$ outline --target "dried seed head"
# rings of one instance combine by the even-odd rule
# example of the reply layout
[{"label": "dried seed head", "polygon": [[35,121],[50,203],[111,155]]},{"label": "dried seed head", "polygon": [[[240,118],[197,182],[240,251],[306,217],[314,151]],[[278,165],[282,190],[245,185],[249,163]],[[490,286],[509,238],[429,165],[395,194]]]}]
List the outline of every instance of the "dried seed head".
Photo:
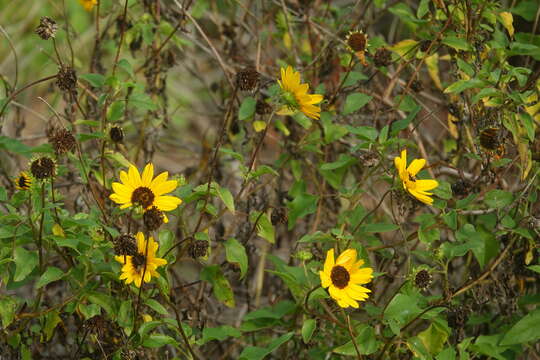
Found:
[{"label": "dried seed head", "polygon": [[485,149],[493,151],[498,149],[501,143],[500,140],[500,129],[497,127],[489,127],[484,129],[480,132],[479,139],[480,145]]},{"label": "dried seed head", "polygon": [[30,170],[35,179],[42,180],[54,176],[56,168],[56,164],[54,160],[50,158],[45,156],[32,161],[30,165]]},{"label": "dried seed head", "polygon": [[431,284],[432,280],[432,276],[427,269],[423,269],[419,271],[416,274],[414,281],[416,287],[422,290],[425,290]]},{"label": "dried seed head", "polygon": [[57,77],[56,83],[61,90],[67,92],[71,92],[76,90],[77,82],[77,76],[75,70],[69,66],[61,65]]},{"label": "dried seed head", "polygon": [[55,128],[51,130],[53,131],[48,132],[48,137],[50,145],[51,144],[57,155],[63,154],[71,151],[75,148],[76,140],[71,131],[64,128]]},{"label": "dried seed head", "polygon": [[272,112],[272,108],[270,104],[263,100],[257,100],[255,109],[257,114],[260,115],[270,114]]},{"label": "dried seed head", "polygon": [[464,196],[468,195],[471,190],[472,184],[468,181],[461,179],[451,185],[451,188],[454,195],[459,196]]},{"label": "dried seed head", "polygon": [[159,228],[164,222],[164,216],[163,212],[158,209],[158,208],[154,206],[148,210],[144,212],[143,217],[143,221],[145,225],[145,226],[149,231],[153,231],[159,229]]},{"label": "dried seed head", "polygon": [[122,142],[124,138],[124,134],[123,129],[119,126],[115,126],[117,125],[110,127],[109,135],[111,140],[116,143],[120,143]]},{"label": "dried seed head", "polygon": [[113,243],[114,245],[114,251],[116,255],[121,255],[132,256],[136,254],[137,250],[136,242],[134,237],[128,234],[123,234],[114,239]]},{"label": "dried seed head", "polygon": [[260,74],[253,67],[249,67],[239,71],[236,75],[236,83],[239,89],[243,91],[253,91],[258,87],[260,79]]},{"label": "dried seed head", "polygon": [[377,50],[374,56],[373,61],[374,61],[374,65],[378,67],[386,66],[390,65],[392,61],[391,56],[391,51],[384,47],[377,49]]},{"label": "dried seed head", "polygon": [[448,326],[454,329],[459,329],[463,328],[467,321],[468,320],[469,312],[467,308],[461,305],[457,305],[459,306],[454,306],[450,307],[447,313]]},{"label": "dried seed head", "polygon": [[137,359],[137,353],[133,350],[129,349],[125,349],[121,351],[121,360],[133,360]]},{"label": "dried seed head", "polygon": [[431,44],[431,41],[429,40],[423,40],[420,44],[420,49],[422,52],[426,52],[429,48]]},{"label": "dried seed head", "polygon": [[188,248],[188,252],[191,257],[195,259],[197,258],[206,256],[208,249],[209,246],[208,241],[204,240],[196,240],[191,243]]},{"label": "dried seed head", "polygon": [[58,27],[56,23],[52,18],[44,16],[45,17],[41,17],[39,26],[35,29],[35,31],[43,40],[47,40],[52,37],[53,38],[54,38]]},{"label": "dried seed head", "polygon": [[361,31],[354,31],[349,33],[346,39],[348,47],[356,52],[361,52],[365,51],[367,46],[368,40],[367,35],[365,34]]},{"label": "dried seed head", "polygon": [[274,226],[280,223],[285,225],[288,221],[288,216],[286,208],[282,207],[278,207],[280,208],[274,208],[271,215],[271,221]]},{"label": "dried seed head", "polygon": [[362,154],[359,158],[360,161],[364,167],[372,167],[376,165],[380,162],[379,157],[376,152],[370,152],[372,151]]},{"label": "dried seed head", "polygon": [[423,86],[422,82],[416,79],[411,82],[410,87],[411,90],[417,93],[422,91],[423,90]]}]

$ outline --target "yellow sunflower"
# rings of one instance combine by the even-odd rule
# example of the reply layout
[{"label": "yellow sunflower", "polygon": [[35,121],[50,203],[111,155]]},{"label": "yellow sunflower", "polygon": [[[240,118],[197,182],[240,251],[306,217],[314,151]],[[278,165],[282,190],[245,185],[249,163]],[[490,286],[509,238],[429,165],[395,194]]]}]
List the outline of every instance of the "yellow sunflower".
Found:
[{"label": "yellow sunflower", "polygon": [[308,94],[309,87],[308,83],[302,84],[300,80],[300,73],[295,71],[290,65],[285,69],[281,67],[281,81],[278,80],[279,85],[283,91],[282,98],[285,105],[276,113],[280,115],[292,115],[297,109],[312,119],[319,119],[321,110],[319,106],[314,106],[323,100],[323,96],[319,94]]},{"label": "yellow sunflower", "polygon": [[426,163],[426,159],[414,159],[407,168],[407,153],[405,149],[401,153],[401,157],[395,157],[394,161],[404,188],[408,192],[417,199],[422,202],[429,205],[433,203],[432,193],[427,192],[433,189],[439,185],[436,180],[428,179],[424,180],[416,179],[416,176]]},{"label": "yellow sunflower", "polygon": [[334,249],[330,249],[327,254],[323,269],[320,273],[321,284],[323,288],[328,288],[331,297],[337,301],[338,305],[344,308],[351,306],[355,308],[359,307],[358,301],[363,301],[368,298],[370,290],[360,285],[369,283],[373,277],[373,269],[368,267],[361,268],[365,261],[357,259],[357,252],[353,249],[348,249],[341,253],[335,262],[334,257]]},{"label": "yellow sunflower", "polygon": [[[134,165],[130,165],[128,172],[120,171],[120,177],[121,183],[113,182],[112,185],[114,192],[109,198],[116,203],[119,204],[121,209],[127,208],[134,205],[140,206],[145,210],[155,207],[161,211],[171,211],[177,208],[183,202],[179,197],[163,195],[174,190],[177,186],[177,180],[168,180],[168,172],[164,172],[154,178],[154,168],[152,163],[148,163],[145,167],[141,176],[138,170]],[[166,216],[164,221],[167,222]]]},{"label": "yellow sunflower", "polygon": [[26,190],[30,189],[32,182],[30,176],[25,172],[20,172],[17,178],[14,179],[15,187],[19,190]]},{"label": "yellow sunflower", "polygon": [[86,11],[90,11],[92,10],[94,6],[98,4],[98,0],[79,0],[80,4],[83,6]]},{"label": "yellow sunflower", "polygon": [[122,273],[119,278],[121,280],[125,280],[126,285],[132,282],[138,287],[140,287],[143,280],[143,273],[144,275],[144,282],[149,283],[152,277],[159,277],[159,273],[155,270],[160,266],[168,264],[165,259],[156,257],[156,253],[159,245],[154,241],[153,237],[149,237],[148,241],[146,241],[143,233],[139,231],[136,235],[137,245],[137,252],[134,256],[125,255],[115,256],[115,260],[123,264]]}]

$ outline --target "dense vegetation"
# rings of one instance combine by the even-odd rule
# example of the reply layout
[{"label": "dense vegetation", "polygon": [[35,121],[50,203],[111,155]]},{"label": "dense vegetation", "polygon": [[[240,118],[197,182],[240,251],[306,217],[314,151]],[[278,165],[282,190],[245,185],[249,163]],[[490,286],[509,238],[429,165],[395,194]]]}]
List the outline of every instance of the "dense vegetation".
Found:
[{"label": "dense vegetation", "polygon": [[536,0],[50,0],[46,1],[0,1],[0,359],[344,359],[540,359],[539,257],[540,125],[540,3]]}]

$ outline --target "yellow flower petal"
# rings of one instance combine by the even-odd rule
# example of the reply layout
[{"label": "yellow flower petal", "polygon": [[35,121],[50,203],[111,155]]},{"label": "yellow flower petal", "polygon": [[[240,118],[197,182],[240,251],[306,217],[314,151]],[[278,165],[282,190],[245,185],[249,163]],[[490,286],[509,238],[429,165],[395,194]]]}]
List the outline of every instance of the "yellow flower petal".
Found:
[{"label": "yellow flower petal", "polygon": [[438,181],[430,179],[425,179],[427,180],[417,180],[416,183],[416,190],[423,191],[427,191],[431,190],[439,186]]},{"label": "yellow flower petal", "polygon": [[154,201],[155,206],[159,209],[163,211],[171,211],[175,209],[181,204],[182,200],[179,198],[172,196],[158,196]]},{"label": "yellow flower petal", "polygon": [[326,259],[324,265],[324,272],[330,276],[331,270],[335,263],[334,258],[334,250],[333,248],[329,250],[328,249]]},{"label": "yellow flower petal", "polygon": [[145,167],[142,174],[142,180],[141,178],[142,184],[142,186],[149,187],[150,187],[154,173],[154,168],[152,163],[148,163]]},{"label": "yellow flower petal", "polygon": [[407,169],[407,172],[413,176],[416,176],[419,171],[423,168],[426,163],[426,160],[424,159],[416,159],[414,160],[413,160]]}]

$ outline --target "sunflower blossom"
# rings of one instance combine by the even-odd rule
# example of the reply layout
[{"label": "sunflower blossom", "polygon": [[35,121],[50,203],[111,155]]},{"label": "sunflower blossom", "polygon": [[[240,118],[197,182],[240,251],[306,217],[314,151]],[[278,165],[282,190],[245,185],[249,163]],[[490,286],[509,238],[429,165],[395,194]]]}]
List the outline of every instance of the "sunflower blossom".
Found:
[{"label": "sunflower blossom", "polygon": [[360,285],[369,283],[373,277],[373,269],[368,267],[361,268],[365,261],[357,259],[357,252],[353,249],[348,249],[341,253],[338,258],[334,261],[334,249],[330,249],[327,254],[323,269],[320,273],[321,284],[323,288],[328,288],[330,295],[341,307],[346,308],[350,306],[357,308],[359,307],[358,301],[363,301],[368,298],[370,290]]},{"label": "sunflower blossom", "polygon": [[[130,165],[128,172],[120,171],[120,177],[121,183],[117,182],[112,182],[112,187],[114,192],[109,198],[116,203],[119,204],[121,209],[127,208],[133,206],[140,206],[145,210],[155,207],[161,211],[171,211],[177,208],[183,202],[179,197],[163,195],[176,189],[177,185],[177,180],[168,180],[168,172],[163,172],[154,179],[154,168],[152,162],[145,166],[142,176],[134,165]],[[167,222],[166,217],[163,221]]]},{"label": "sunflower blossom", "polygon": [[416,179],[416,176],[420,170],[427,164],[425,159],[414,159],[407,168],[407,154],[406,150],[402,150],[401,157],[395,157],[394,161],[404,188],[408,192],[417,199],[422,202],[429,205],[433,203],[432,193],[428,192],[438,186],[438,182],[436,180],[428,179],[424,180]]},{"label": "sunflower blossom", "polygon": [[282,98],[285,104],[277,113],[280,115],[288,115],[293,114],[297,109],[312,119],[319,119],[321,110],[319,106],[314,106],[323,100],[323,96],[319,94],[308,94],[309,87],[308,83],[302,84],[300,80],[300,73],[295,71],[290,65],[285,69],[281,67],[281,78],[278,82],[283,92]]},{"label": "sunflower blossom", "polygon": [[92,10],[94,6],[98,4],[98,0],[79,0],[80,4],[83,6],[86,11],[90,11]]},{"label": "sunflower blossom", "polygon": [[30,189],[32,182],[32,181],[29,175],[25,172],[20,172],[18,177],[14,179],[14,181],[16,189],[21,190],[26,190]]},{"label": "sunflower blossom", "polygon": [[160,266],[168,264],[165,259],[156,257],[156,253],[159,245],[154,241],[153,237],[149,237],[148,241],[146,241],[143,233],[139,231],[136,235],[137,245],[137,253],[132,256],[126,255],[115,256],[115,260],[123,264],[121,271],[120,280],[125,280],[126,285],[132,282],[138,287],[140,287],[143,280],[143,273],[144,275],[144,282],[149,283],[152,277],[159,277],[159,273],[155,270]]}]

